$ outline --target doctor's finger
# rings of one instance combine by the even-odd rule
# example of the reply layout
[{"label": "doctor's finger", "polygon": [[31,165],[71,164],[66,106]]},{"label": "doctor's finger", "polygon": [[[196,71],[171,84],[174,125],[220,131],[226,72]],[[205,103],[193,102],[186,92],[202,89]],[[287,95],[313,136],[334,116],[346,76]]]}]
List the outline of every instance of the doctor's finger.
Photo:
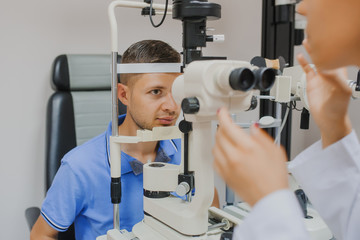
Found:
[{"label": "doctor's finger", "polygon": [[303,54],[298,54],[297,57],[297,59],[302,68],[307,75],[310,74],[314,74],[315,76],[315,72],[314,70],[310,65],[309,63],[305,58]]},{"label": "doctor's finger", "polygon": [[224,164],[231,166],[238,165],[236,164],[241,164],[246,149],[241,146],[232,144],[229,139],[225,138],[216,138],[216,141],[214,149],[218,152],[218,156],[222,155],[221,156],[222,158],[218,160],[224,162]]},{"label": "doctor's finger", "polygon": [[214,157],[214,167],[215,169],[222,178],[228,183],[229,178],[232,174],[233,168],[230,163],[228,156],[225,155],[224,152],[218,144],[216,145],[215,145],[212,151],[212,153]]},{"label": "doctor's finger", "polygon": [[219,126],[216,136],[217,134],[216,138],[226,138],[231,144],[236,145],[234,146],[240,145],[244,147],[248,147],[252,145],[252,140],[250,136],[241,128],[233,123],[233,122],[226,108],[221,108],[218,113]]},{"label": "doctor's finger", "polygon": [[224,178],[226,175],[227,163],[224,161],[222,161],[224,158],[223,154],[217,146],[216,146],[212,149],[212,153],[214,157],[214,167],[215,169],[222,178]]},{"label": "doctor's finger", "polygon": [[258,127],[259,126],[253,125],[250,128],[250,132],[253,137],[254,140],[260,144],[265,147],[268,146],[272,147],[276,145],[273,138],[263,130]]},{"label": "doctor's finger", "polygon": [[303,46],[308,54],[311,54],[311,50],[310,45],[308,41],[308,39],[304,39],[302,43]]},{"label": "doctor's finger", "polygon": [[241,178],[241,173],[235,169],[242,169],[240,165],[242,165],[242,161],[238,159],[240,154],[235,154],[231,156],[228,155],[229,152],[224,151],[219,145],[215,145],[212,152],[214,157],[214,165],[215,169],[218,173],[225,181],[227,184],[231,184],[232,179],[236,178],[237,179]]},{"label": "doctor's finger", "polygon": [[339,68],[341,69],[336,69],[331,71],[323,72],[318,73],[324,78],[324,81],[328,81],[329,82],[336,87],[344,88],[344,89],[348,90],[349,88],[347,82],[348,76],[346,68]]}]

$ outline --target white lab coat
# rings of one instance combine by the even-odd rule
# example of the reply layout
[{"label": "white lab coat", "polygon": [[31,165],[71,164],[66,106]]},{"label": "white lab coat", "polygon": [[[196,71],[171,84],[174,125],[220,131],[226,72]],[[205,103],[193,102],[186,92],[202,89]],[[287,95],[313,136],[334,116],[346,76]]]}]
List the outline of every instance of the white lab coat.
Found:
[{"label": "white lab coat", "polygon": [[[322,145],[321,141],[317,142],[297,156],[289,165],[289,170],[306,193],[314,207],[319,213],[328,225],[335,237],[339,240],[356,240],[360,239],[360,147],[359,142],[354,131],[336,143],[322,150]],[[258,202],[254,207],[251,213],[243,223],[235,228],[233,240],[283,240],[308,240],[310,237],[305,228],[302,218],[302,213],[294,195],[290,190],[283,190],[272,193]]]}]

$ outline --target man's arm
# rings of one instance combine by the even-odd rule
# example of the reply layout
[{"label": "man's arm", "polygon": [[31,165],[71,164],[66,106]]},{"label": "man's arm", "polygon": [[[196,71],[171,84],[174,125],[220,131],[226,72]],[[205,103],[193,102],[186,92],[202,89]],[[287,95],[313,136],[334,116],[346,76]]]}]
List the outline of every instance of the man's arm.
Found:
[{"label": "man's arm", "polygon": [[50,226],[49,225],[44,219],[41,215],[40,215],[33,227],[30,234],[30,240],[56,240],[58,235],[58,231],[57,231]]}]

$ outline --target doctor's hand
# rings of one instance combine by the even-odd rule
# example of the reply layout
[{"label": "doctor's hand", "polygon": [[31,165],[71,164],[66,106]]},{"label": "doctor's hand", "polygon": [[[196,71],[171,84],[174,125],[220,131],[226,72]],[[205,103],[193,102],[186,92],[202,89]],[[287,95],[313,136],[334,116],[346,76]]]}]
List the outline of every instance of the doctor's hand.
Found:
[{"label": "doctor's hand", "polygon": [[225,181],[241,198],[252,206],[262,198],[275,191],[288,188],[288,175],[286,165],[286,155],[284,149],[274,144],[274,140],[265,132],[256,126],[252,126],[250,134],[246,133],[243,129],[234,124],[226,109],[223,108],[218,111],[219,127],[216,134],[216,142],[212,152],[215,158],[214,163],[215,169]]},{"label": "doctor's hand", "polygon": [[[316,72],[309,64],[302,54],[297,57],[297,58],[303,69],[306,74],[307,80],[307,94],[310,110],[311,113],[316,123],[320,129],[321,133],[323,148],[325,148],[341,139],[350,133],[352,129],[348,113],[348,107],[352,91],[346,83],[347,77],[346,69],[344,68],[323,72],[319,70]],[[306,47],[306,40],[304,44]]]}]

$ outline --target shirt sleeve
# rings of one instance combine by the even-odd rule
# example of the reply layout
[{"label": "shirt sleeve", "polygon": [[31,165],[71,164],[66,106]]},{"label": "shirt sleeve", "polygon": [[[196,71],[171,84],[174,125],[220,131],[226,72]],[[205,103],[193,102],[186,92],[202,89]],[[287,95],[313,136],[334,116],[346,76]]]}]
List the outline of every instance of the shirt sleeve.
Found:
[{"label": "shirt sleeve", "polygon": [[360,235],[360,229],[358,226],[360,222],[360,191],[359,187],[360,181],[360,162],[360,148],[358,140],[354,131],[339,141],[322,150],[321,140],[307,149],[294,159],[289,165],[289,170],[306,193],[314,207],[319,213],[327,224],[337,239],[358,239]]},{"label": "shirt sleeve", "polygon": [[243,223],[235,227],[234,231],[233,240],[265,240],[263,239],[272,240],[310,240],[310,236],[306,230],[303,219],[303,215],[295,195],[289,190],[280,190],[270,194],[256,203],[251,212],[245,219]]},{"label": "shirt sleeve", "polygon": [[86,190],[81,185],[79,179],[68,164],[63,162],[59,169],[57,173],[42,205],[41,212],[42,217],[46,220],[48,224],[56,230],[62,232],[67,230],[74,221],[76,217],[83,207],[84,195]]}]

